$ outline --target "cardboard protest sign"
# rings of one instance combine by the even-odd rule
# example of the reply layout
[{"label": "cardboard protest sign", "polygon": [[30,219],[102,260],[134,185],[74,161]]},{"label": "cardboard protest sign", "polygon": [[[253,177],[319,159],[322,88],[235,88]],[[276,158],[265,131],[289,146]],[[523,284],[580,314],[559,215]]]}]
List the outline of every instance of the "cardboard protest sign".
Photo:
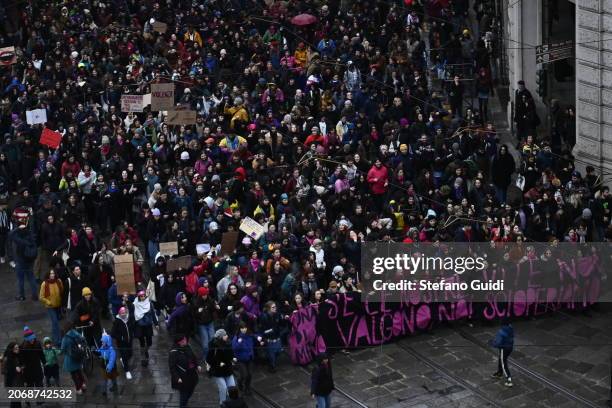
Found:
[{"label": "cardboard protest sign", "polygon": [[167,30],[167,24],[163,22],[158,21],[154,21],[152,25],[153,30],[159,33],[164,34]]},{"label": "cardboard protest sign", "polygon": [[62,137],[61,133],[57,132],[58,131],[53,131],[47,128],[44,128],[41,135],[39,142],[40,144],[45,145],[53,149],[57,149],[61,143]]},{"label": "cardboard protest sign", "polygon": [[174,96],[175,88],[174,83],[161,83],[157,84],[151,84],[151,111],[172,110],[174,107]]},{"label": "cardboard protest sign", "polygon": [[17,62],[17,57],[14,46],[12,46],[8,47],[0,48],[0,65],[3,66],[8,66],[13,64]]},{"label": "cardboard protest sign", "polygon": [[176,271],[180,269],[186,270],[191,267],[192,261],[192,257],[188,255],[177,258],[169,259],[166,265],[166,272],[171,272]]},{"label": "cardboard protest sign", "polygon": [[169,125],[188,125],[196,123],[196,111],[188,110],[176,110],[172,111],[168,111],[167,116],[164,122]]},{"label": "cardboard protest sign", "polygon": [[151,105],[151,94],[146,94],[144,95],[143,96],[143,107],[148,107],[146,106]]},{"label": "cardboard protest sign", "polygon": [[144,106],[144,95],[122,95],[121,100],[121,112],[143,112]]},{"label": "cardboard protest sign", "polygon": [[201,244],[197,244],[196,247],[196,251],[197,255],[207,254],[211,249],[211,245],[207,243],[203,243]]},{"label": "cardboard protest sign", "polygon": [[26,111],[26,120],[27,124],[43,124],[47,122],[47,114],[46,109],[35,109],[37,110],[32,110]]},{"label": "cardboard protest sign", "polygon": [[257,240],[264,234],[265,230],[264,226],[263,226],[250,217],[246,217],[242,222],[240,226],[240,230],[244,232],[250,237],[255,240]]},{"label": "cardboard protest sign", "polygon": [[236,247],[237,242],[239,233],[236,231],[229,231],[224,233],[223,233],[222,237],[220,255],[223,256],[228,255],[232,255]]},{"label": "cardboard protest sign", "polygon": [[121,294],[125,292],[132,293],[135,291],[134,273],[134,267],[133,254],[128,253],[123,255],[115,255],[114,259],[115,279],[117,286],[117,293]]},{"label": "cardboard protest sign", "polygon": [[159,244],[161,256],[169,256],[178,255],[179,251],[178,250],[178,242],[174,241],[175,242],[162,242]]}]

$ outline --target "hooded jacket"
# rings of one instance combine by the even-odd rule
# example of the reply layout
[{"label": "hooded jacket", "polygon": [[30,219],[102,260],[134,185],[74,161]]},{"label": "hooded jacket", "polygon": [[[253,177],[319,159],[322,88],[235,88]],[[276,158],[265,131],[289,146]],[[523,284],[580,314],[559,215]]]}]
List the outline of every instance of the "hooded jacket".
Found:
[{"label": "hooded jacket", "polygon": [[116,354],[115,350],[113,346],[111,337],[107,334],[103,334],[101,340],[101,346],[99,350],[101,358],[103,358],[105,364],[105,368],[108,373],[112,372],[115,367],[116,363]]},{"label": "hooded jacket", "polygon": [[178,292],[175,298],[175,308],[169,317],[166,325],[169,331],[174,334],[179,334],[190,337],[194,332],[194,324],[193,317],[190,312],[189,304],[184,304],[180,301],[184,293],[182,292]]},{"label": "hooded jacket", "polygon": [[[198,384],[197,361],[195,355],[189,346],[176,346],[170,350],[168,363],[171,376],[172,389],[192,390]],[[181,378],[181,383],[177,382]]]},{"label": "hooded jacket", "polygon": [[514,338],[514,331],[512,326],[508,324],[501,327],[498,331],[492,343],[493,347],[500,349],[509,350],[513,350]]},{"label": "hooded jacket", "polygon": [[64,356],[63,363],[63,367],[64,371],[69,372],[73,372],[82,369],[82,363],[76,360],[70,356],[70,351],[73,345],[81,335],[74,329],[70,329],[63,338],[61,344],[61,351]]},{"label": "hooded jacket", "polygon": [[[43,351],[45,359],[45,366],[50,366],[57,365],[58,363],[58,357],[60,353],[60,351],[53,345],[49,348],[43,346]],[[52,341],[50,337],[45,337],[43,340],[43,345],[44,345]]]}]

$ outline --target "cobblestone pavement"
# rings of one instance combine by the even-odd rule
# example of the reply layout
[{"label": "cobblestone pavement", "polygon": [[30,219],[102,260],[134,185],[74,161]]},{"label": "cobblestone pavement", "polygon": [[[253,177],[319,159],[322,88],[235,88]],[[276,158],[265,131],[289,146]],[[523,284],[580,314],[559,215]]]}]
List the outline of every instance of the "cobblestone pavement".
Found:
[{"label": "cobblestone pavement", "polygon": [[[438,328],[432,332],[407,338],[392,344],[333,355],[336,386],[355,400],[338,391],[334,392],[334,406],[339,407],[413,407],[544,407],[605,407],[609,397],[610,387],[610,352],[612,344],[612,307],[603,304],[601,309],[590,314],[562,312],[532,320],[515,321],[516,347],[510,367],[513,372],[514,388],[508,389],[499,381],[491,379],[490,375],[496,368],[496,356],[484,344],[493,336],[498,326],[476,323],[474,328],[464,323]],[[135,368],[133,380],[127,381],[123,375],[119,380],[119,391],[107,398],[102,395],[100,374],[95,369],[90,382],[90,389],[78,401],[79,407],[128,407],[157,408],[178,406],[178,395],[171,389],[167,365],[169,339],[163,329],[155,338],[149,368]],[[277,407],[298,408],[315,407],[309,396],[309,368],[293,367],[284,355],[277,373],[271,374],[261,366],[256,369],[253,384],[256,394],[248,399],[249,407]],[[41,304],[32,301],[18,302],[13,300],[15,293],[15,273],[3,264],[0,271],[4,285],[0,286],[0,347],[4,348],[9,340],[21,340],[23,326],[28,324],[41,338],[49,334],[49,322]],[[193,407],[218,407],[216,387],[209,378],[203,375],[192,400]],[[545,379],[551,381],[552,385],[535,378],[532,373],[519,369],[516,365],[533,371]],[[71,382],[64,374],[63,383],[68,386]],[[104,321],[104,327],[110,327],[110,322]]]}]

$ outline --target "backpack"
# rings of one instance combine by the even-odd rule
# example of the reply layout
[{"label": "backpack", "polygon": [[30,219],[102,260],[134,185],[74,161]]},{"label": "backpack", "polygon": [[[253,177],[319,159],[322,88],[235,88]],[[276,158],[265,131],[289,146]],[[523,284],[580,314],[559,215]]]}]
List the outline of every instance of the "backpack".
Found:
[{"label": "backpack", "polygon": [[81,362],[85,357],[87,353],[86,352],[88,345],[84,336],[79,335],[78,337],[72,339],[72,343],[68,352],[68,355],[77,362]]}]

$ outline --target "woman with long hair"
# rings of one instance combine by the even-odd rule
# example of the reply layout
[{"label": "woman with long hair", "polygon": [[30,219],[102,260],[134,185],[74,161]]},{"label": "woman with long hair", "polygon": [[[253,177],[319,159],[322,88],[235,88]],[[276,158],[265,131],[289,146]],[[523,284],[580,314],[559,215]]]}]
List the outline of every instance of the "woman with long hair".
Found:
[{"label": "woman with long hair", "polygon": [[[12,387],[23,387],[24,383],[24,365],[19,344],[15,342],[10,342],[7,347],[2,357],[2,362],[4,369],[4,384],[5,388]],[[10,407],[21,407],[21,402],[11,402]]]},{"label": "woman with long hair", "polygon": [[57,275],[55,271],[52,269],[47,272],[44,280],[41,285],[40,289],[39,298],[40,302],[44,305],[47,310],[51,322],[52,332],[52,337],[54,344],[59,345],[61,341],[59,322],[61,315],[61,311],[64,289],[63,282]]}]

